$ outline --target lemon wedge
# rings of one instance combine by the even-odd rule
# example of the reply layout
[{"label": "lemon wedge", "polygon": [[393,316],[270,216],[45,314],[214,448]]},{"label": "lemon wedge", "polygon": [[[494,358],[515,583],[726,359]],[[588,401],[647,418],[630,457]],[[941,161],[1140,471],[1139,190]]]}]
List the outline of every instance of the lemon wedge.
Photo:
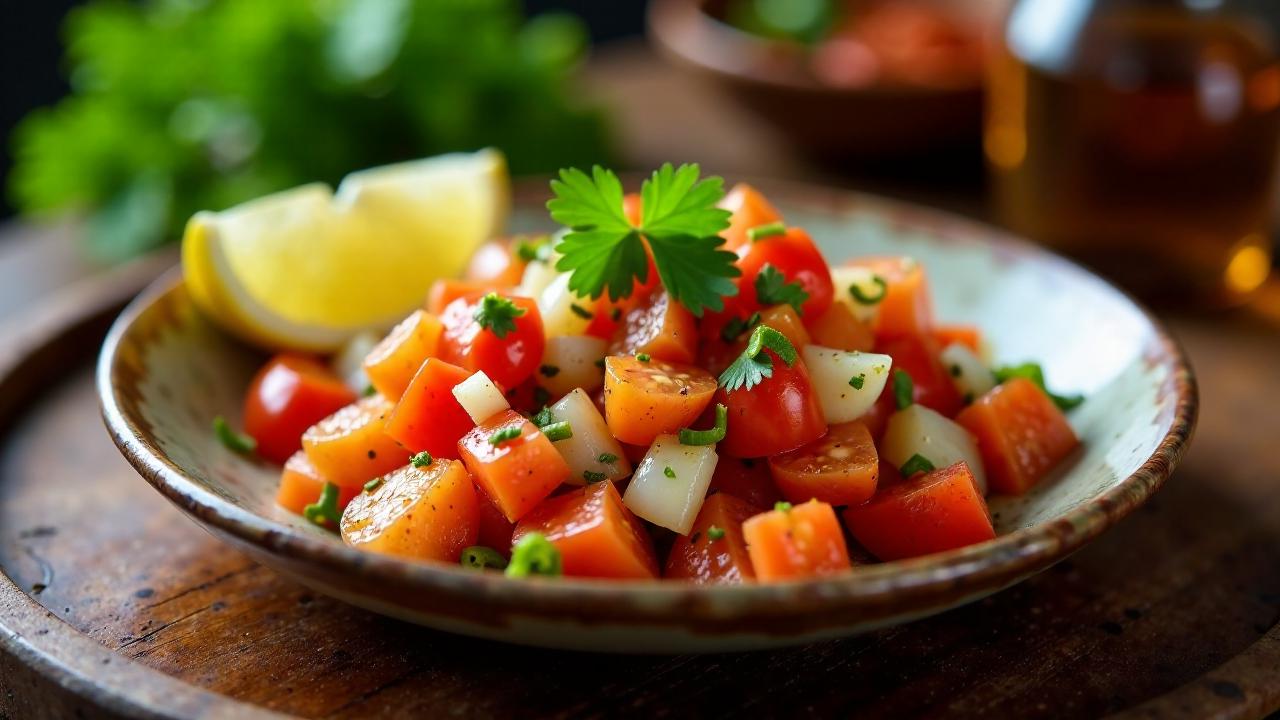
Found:
[{"label": "lemon wedge", "polygon": [[450,154],[364,170],[347,175],[334,192],[326,184],[310,184],[257,199],[220,212],[199,212],[191,218],[185,230],[182,249],[184,276],[194,301],[213,320],[244,339],[269,348],[330,352],[359,332],[386,328],[421,304],[431,284],[438,278],[458,275],[478,244],[502,231],[510,207],[510,189],[505,160],[500,152],[489,149],[471,153]]}]

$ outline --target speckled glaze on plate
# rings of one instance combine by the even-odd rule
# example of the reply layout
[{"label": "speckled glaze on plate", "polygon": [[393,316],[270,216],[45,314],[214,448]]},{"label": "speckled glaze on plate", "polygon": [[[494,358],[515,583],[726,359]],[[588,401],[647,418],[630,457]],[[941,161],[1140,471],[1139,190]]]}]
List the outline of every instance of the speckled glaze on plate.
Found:
[{"label": "speckled glaze on plate", "polygon": [[[1051,477],[1021,499],[994,498],[991,503],[1000,537],[980,545],[908,561],[858,567],[836,578],[782,584],[709,587],[660,582],[627,583],[565,579],[510,580],[496,574],[362,553],[273,504],[279,469],[223,449],[209,429],[213,416],[238,417],[244,387],[264,356],[226,336],[198,315],[177,275],[163,279],[132,303],[116,322],[101,351],[97,379],[105,422],[118,447],[144,478],[196,522],[257,560],[321,592],[381,613],[442,630],[537,646],[612,652],[710,652],[790,645],[862,632],[936,613],[1010,586],[1068,556],[1145,501],[1167,478],[1186,448],[1195,422],[1197,399],[1194,379],[1182,351],[1155,320],[1120,291],[1061,258],[983,226],[933,211],[862,195],[787,185],[762,184],[792,224],[808,228],[832,262],[864,254],[906,253],[923,261],[929,273],[940,320],[980,323],[1001,362],[1040,360],[1056,390],[1083,393],[1089,398],[1070,418],[1085,444]],[[518,202],[513,224],[518,231],[547,227],[540,189]]]}]

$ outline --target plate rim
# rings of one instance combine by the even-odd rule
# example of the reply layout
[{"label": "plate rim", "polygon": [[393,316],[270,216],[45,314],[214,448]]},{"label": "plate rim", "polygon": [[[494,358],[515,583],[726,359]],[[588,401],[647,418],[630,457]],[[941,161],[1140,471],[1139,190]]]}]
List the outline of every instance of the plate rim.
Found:
[{"label": "plate rim", "polygon": [[[1006,587],[1069,556],[1143,504],[1163,485],[1186,451],[1194,431],[1199,405],[1197,381],[1184,349],[1155,315],[1129,294],[1066,258],[990,225],[935,208],[859,192],[786,181],[753,178],[749,181],[793,205],[829,211],[858,205],[890,219],[911,218],[910,228],[929,228],[936,243],[970,242],[985,245],[1074,274],[1133,307],[1152,330],[1155,354],[1170,371],[1164,382],[1171,385],[1176,398],[1169,427],[1152,454],[1133,472],[1112,487],[1051,520],[967,547],[903,561],[864,566],[848,574],[807,580],[736,585],[702,585],[658,580],[633,582],[577,578],[517,579],[445,565],[366,553],[237,506],[196,483],[147,439],[124,410],[115,380],[122,346],[137,321],[158,302],[184,290],[177,270],[160,278],[130,303],[112,325],[101,350],[95,372],[100,409],[110,436],[122,454],[148,483],[197,522],[219,530],[270,555],[348,576],[352,582],[382,582],[436,589],[502,606],[525,615],[555,612],[585,614],[592,608],[606,608],[608,617],[625,622],[676,618],[683,625],[710,619],[727,621],[864,606],[880,608],[881,618],[946,604],[940,597],[970,598]],[[545,183],[538,192],[529,184],[517,188],[513,196],[519,205],[547,196]]]}]

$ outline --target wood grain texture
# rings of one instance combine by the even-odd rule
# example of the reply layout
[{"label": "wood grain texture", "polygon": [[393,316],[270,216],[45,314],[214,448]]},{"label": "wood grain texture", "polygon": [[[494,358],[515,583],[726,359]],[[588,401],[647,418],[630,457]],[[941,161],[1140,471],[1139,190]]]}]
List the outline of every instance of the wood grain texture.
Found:
[{"label": "wood grain texture", "polygon": [[89,363],[96,343],[80,334],[58,346],[64,362],[81,364],[69,374],[49,362],[46,376],[29,378],[44,391],[9,433],[0,455],[0,569],[49,612],[127,666],[154,670],[188,685],[258,707],[306,717],[368,717],[654,714],[684,716],[828,714],[891,717],[949,714],[958,716],[1079,717],[1133,709],[1146,717],[1259,716],[1280,706],[1280,687],[1262,669],[1275,669],[1280,580],[1274,549],[1280,545],[1280,507],[1271,485],[1280,472],[1268,423],[1280,380],[1273,371],[1280,349],[1275,329],[1243,314],[1226,318],[1183,319],[1176,323],[1200,371],[1205,399],[1200,434],[1182,467],[1154,501],[1074,558],[1008,592],[926,621],[857,638],[784,651],[701,657],[609,657],[530,650],[445,635],[380,617],[319,597],[259,567],[196,528],[137,478],[107,440],[94,408]]}]

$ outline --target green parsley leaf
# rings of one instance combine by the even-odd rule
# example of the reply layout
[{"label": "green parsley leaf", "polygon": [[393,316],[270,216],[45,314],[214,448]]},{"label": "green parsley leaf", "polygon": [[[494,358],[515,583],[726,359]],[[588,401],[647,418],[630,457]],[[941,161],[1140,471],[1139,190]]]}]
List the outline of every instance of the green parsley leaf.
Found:
[{"label": "green parsley leaf", "polygon": [[673,468],[669,466],[665,466],[663,471],[664,475],[668,478],[672,478],[672,479],[676,478],[676,474]]},{"label": "green parsley leaf", "polygon": [[569,421],[561,421],[549,424],[541,428],[544,435],[552,442],[557,442],[571,438],[573,435],[572,427]]},{"label": "green parsley leaf", "polygon": [[481,327],[490,331],[500,339],[516,329],[515,319],[527,314],[527,309],[518,306],[510,299],[491,292],[484,296],[474,314],[474,318]]},{"label": "green parsley leaf", "polygon": [[736,294],[738,288],[731,280],[741,274],[735,264],[736,255],[721,249],[724,241],[717,234],[727,226],[730,213],[715,206],[724,194],[722,179],[715,177],[699,180],[699,166],[683,165],[676,170],[668,162],[642,184],[642,223],[634,228],[622,213],[622,186],[614,172],[595,166],[591,176],[576,168],[563,169],[551,185],[555,197],[546,204],[554,220],[572,229],[555,247],[563,255],[555,268],[570,273],[569,288],[579,295],[595,299],[606,293],[614,301],[631,296],[636,280],[647,282],[649,261],[645,248],[646,239],[663,285],[670,296],[700,317],[705,309],[723,310],[722,297]]},{"label": "green parsley leaf", "polygon": [[638,361],[646,363],[651,361],[651,356],[647,353],[640,352],[635,355],[635,356]]},{"label": "green parsley leaf", "polygon": [[727,407],[722,403],[717,403],[715,411],[715,422],[712,428],[705,430],[696,430],[685,428],[679,430],[678,438],[681,445],[692,446],[712,445],[721,441],[725,438],[727,431]]},{"label": "green parsley leaf", "polygon": [[766,325],[759,325],[752,332],[746,350],[719,376],[719,384],[730,392],[740,389],[749,390],[773,375],[773,361],[771,356],[763,353],[765,347],[773,351],[789,367],[794,365],[798,357],[796,350],[789,340],[779,331]]},{"label": "green parsley leaf", "polygon": [[510,561],[505,570],[505,574],[509,577],[548,576],[559,576],[563,574],[563,565],[561,556],[558,550],[542,533],[531,532],[524,535],[513,547]]},{"label": "green parsley leaf", "polygon": [[597,458],[598,462],[605,464],[613,464],[617,462],[619,458],[616,454],[605,452],[607,453],[601,453]]},{"label": "green parsley leaf", "polygon": [[709,541],[715,541],[723,539],[726,534],[725,530],[713,524],[707,530],[706,534]]},{"label": "green parsley leaf", "polygon": [[522,433],[520,426],[509,426],[496,431],[488,438],[491,445],[497,445],[520,437]]},{"label": "green parsley leaf", "polygon": [[752,243],[765,239],[786,234],[786,226],[781,222],[775,222],[753,227],[747,231],[748,238]]},{"label": "green parsley leaf", "polygon": [[866,377],[865,373],[862,373],[849,379],[848,384],[855,389],[860,390],[864,387]]},{"label": "green parsley leaf", "polygon": [[1002,384],[1010,379],[1023,378],[1030,380],[1046,393],[1060,410],[1067,411],[1075,408],[1084,402],[1084,396],[1079,394],[1064,396],[1053,393],[1047,387],[1042,366],[1034,362],[1027,362],[1014,366],[1008,366],[995,369],[994,373],[998,384]]},{"label": "green parsley leaf", "polygon": [[325,483],[317,502],[304,507],[304,518],[317,525],[327,529],[337,531],[341,519],[341,513],[338,507],[339,487],[332,483]]},{"label": "green parsley leaf", "polygon": [[490,568],[501,570],[508,566],[507,560],[493,548],[478,545],[468,547],[463,550],[460,557],[461,567],[478,570],[484,570]]},{"label": "green parsley leaf", "polygon": [[809,295],[798,281],[787,282],[786,277],[771,264],[765,264],[761,269],[755,280],[754,285],[759,303],[763,306],[769,306],[785,304],[791,305],[798,313],[802,313],[802,307]]},{"label": "green parsley leaf", "polygon": [[216,437],[222,445],[236,453],[245,454],[253,453],[256,449],[257,443],[255,439],[245,434],[234,431],[223,416],[216,416],[213,421],[213,430]]},{"label": "green parsley leaf", "polygon": [[892,390],[894,395],[896,408],[902,410],[910,406],[914,401],[914,385],[912,377],[904,371],[896,368],[893,373],[892,384]]},{"label": "green parsley leaf", "polygon": [[434,461],[434,459],[428,451],[422,451],[412,456],[410,460],[411,465],[416,468],[421,468],[430,466]]},{"label": "green parsley leaf", "polygon": [[900,471],[903,477],[908,478],[918,473],[926,473],[937,469],[931,461],[919,454],[914,454],[901,466]]},{"label": "green parsley leaf", "polygon": [[587,470],[583,470],[583,477],[588,484],[593,484],[607,480],[608,476],[602,472]]},{"label": "green parsley leaf", "polygon": [[792,510],[793,506],[790,502],[780,501],[775,503],[774,510],[778,512],[788,512]]}]

